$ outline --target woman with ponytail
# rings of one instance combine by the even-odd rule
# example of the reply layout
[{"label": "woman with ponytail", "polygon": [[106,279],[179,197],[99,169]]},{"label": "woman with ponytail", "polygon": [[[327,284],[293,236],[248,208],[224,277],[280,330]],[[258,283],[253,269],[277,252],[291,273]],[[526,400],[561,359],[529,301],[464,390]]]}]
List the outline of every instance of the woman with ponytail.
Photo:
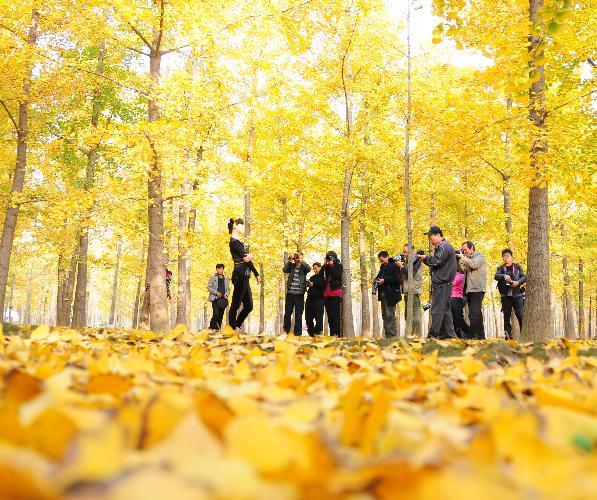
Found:
[{"label": "woman with ponytail", "polygon": [[[253,299],[249,281],[251,272],[255,275],[258,284],[260,281],[259,273],[252,261],[253,257],[248,251],[246,246],[241,239],[244,235],[244,223],[243,219],[233,219],[231,218],[228,223],[228,229],[231,236],[229,245],[232,258],[234,262],[234,269],[232,275],[232,282],[234,286],[229,313],[228,323],[233,329],[237,329],[241,327],[244,321],[253,309]],[[242,302],[243,308],[239,315],[238,311]]]}]

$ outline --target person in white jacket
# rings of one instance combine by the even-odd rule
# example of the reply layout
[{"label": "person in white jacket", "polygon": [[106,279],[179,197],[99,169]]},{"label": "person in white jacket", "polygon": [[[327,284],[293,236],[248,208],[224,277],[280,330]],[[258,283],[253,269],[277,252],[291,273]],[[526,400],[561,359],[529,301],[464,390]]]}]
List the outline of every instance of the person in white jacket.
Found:
[{"label": "person in white jacket", "polygon": [[216,264],[216,273],[209,279],[207,288],[209,293],[208,299],[212,304],[212,308],[213,314],[210,322],[209,329],[214,330],[220,330],[224,313],[228,305],[228,297],[230,293],[230,280],[224,274],[225,267],[224,264]]}]

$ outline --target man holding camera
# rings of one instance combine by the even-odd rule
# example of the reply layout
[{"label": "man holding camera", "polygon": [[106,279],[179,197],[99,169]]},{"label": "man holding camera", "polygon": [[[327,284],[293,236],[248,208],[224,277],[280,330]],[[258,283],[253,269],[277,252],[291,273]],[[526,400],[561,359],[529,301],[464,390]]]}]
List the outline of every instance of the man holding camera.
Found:
[{"label": "man holding camera", "polygon": [[381,302],[382,318],[384,326],[385,338],[397,338],[397,330],[396,306],[401,299],[402,269],[403,265],[400,261],[389,257],[388,251],[382,251],[377,255],[381,265],[377,276],[374,283],[377,287],[378,300]]},{"label": "man holding camera", "polygon": [[208,301],[212,303],[212,317],[210,322],[209,329],[214,330],[220,330],[224,313],[228,305],[228,297],[230,293],[230,280],[224,274],[225,264],[216,264],[216,273],[210,277],[207,288],[209,292]]},{"label": "man holding camera", "polygon": [[475,339],[485,339],[483,314],[482,313],[482,304],[486,290],[487,274],[487,264],[485,256],[476,250],[475,246],[471,241],[467,241],[462,244],[462,251],[456,254],[460,267],[465,274],[465,293],[469,310],[469,335]]},{"label": "man holding camera", "polygon": [[294,311],[294,333],[297,337],[302,335],[302,320],[304,308],[304,296],[306,288],[306,275],[311,271],[311,267],[303,261],[300,253],[295,253],[289,257],[288,261],[283,268],[283,272],[289,275],[287,282],[287,288],[285,300],[284,329],[285,333],[289,334],[291,327],[291,320]]},{"label": "man holding camera", "polygon": [[432,292],[431,297],[431,324],[428,336],[441,339],[456,338],[450,306],[450,300],[452,292],[452,285],[457,269],[457,262],[454,249],[450,243],[444,238],[442,230],[437,226],[432,226],[426,233],[430,242],[435,248],[432,256],[419,255],[419,259],[431,269]]},{"label": "man holding camera", "polygon": [[[405,321],[407,320],[408,296],[408,291],[413,290],[413,305],[412,332],[412,336],[422,336],[421,304],[420,297],[423,287],[422,281],[423,279],[423,268],[418,255],[423,254],[421,249],[415,255],[414,246],[409,253],[408,243],[403,248],[402,260],[401,261],[403,265],[402,270],[404,280],[403,287],[403,291],[405,303]],[[408,280],[408,271],[407,267],[408,261],[414,257],[413,266],[413,278],[412,282]]]},{"label": "man holding camera", "polygon": [[504,327],[506,335],[506,339],[512,339],[511,313],[513,308],[519,324],[522,325],[524,302],[524,290],[522,286],[526,281],[526,276],[520,264],[514,262],[512,249],[507,248],[502,251],[503,265],[498,267],[494,278],[497,282],[498,289],[500,293],[504,320]]}]

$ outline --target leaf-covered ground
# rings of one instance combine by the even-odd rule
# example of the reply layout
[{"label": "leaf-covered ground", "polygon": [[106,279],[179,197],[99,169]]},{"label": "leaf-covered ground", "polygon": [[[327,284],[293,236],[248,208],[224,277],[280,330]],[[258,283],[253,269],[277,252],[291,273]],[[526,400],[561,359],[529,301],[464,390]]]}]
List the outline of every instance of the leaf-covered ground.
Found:
[{"label": "leaf-covered ground", "polygon": [[142,331],[39,329],[0,338],[0,498],[163,499],[409,498],[451,499],[480,498],[591,498],[597,490],[597,342],[552,341],[541,346],[500,341],[470,343],[399,340],[395,342],[337,341],[328,337],[278,340],[261,336],[239,336],[233,332],[192,334],[180,328],[163,337]]}]

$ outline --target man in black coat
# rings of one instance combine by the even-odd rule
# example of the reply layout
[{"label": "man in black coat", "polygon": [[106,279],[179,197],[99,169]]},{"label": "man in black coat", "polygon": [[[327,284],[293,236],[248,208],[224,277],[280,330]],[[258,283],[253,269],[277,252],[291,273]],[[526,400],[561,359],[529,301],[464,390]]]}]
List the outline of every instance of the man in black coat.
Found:
[{"label": "man in black coat", "polygon": [[504,326],[506,339],[512,339],[511,312],[514,311],[520,326],[522,326],[524,303],[524,290],[522,287],[526,282],[526,276],[520,264],[514,262],[513,257],[513,253],[511,249],[507,248],[502,251],[503,265],[498,267],[494,278],[497,282],[498,289],[500,293],[504,320]]},{"label": "man in black coat", "polygon": [[435,248],[434,253],[428,256],[420,255],[419,257],[431,270],[432,291],[431,296],[431,324],[428,337],[443,339],[452,338],[457,338],[454,329],[450,303],[453,281],[457,271],[457,262],[454,248],[443,236],[442,230],[437,226],[432,226],[426,234],[430,242]]},{"label": "man in black coat", "polygon": [[402,274],[401,270],[402,266],[401,262],[389,257],[388,251],[382,251],[378,253],[378,258],[381,264],[376,280],[378,288],[378,299],[381,303],[382,315],[385,337],[388,338],[397,338],[397,330],[396,306],[402,298],[401,294]]}]

